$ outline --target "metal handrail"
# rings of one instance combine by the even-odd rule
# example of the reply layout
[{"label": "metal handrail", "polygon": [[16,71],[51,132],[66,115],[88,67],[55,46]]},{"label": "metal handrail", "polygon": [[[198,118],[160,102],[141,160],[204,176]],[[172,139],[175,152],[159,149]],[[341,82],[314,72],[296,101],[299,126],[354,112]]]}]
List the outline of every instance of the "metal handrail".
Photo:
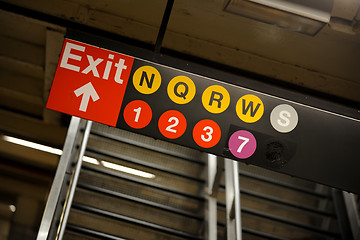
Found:
[{"label": "metal handrail", "polygon": [[73,177],[71,180],[68,197],[67,198],[65,204],[62,221],[59,225],[59,229],[58,234],[56,238],[56,240],[62,240],[65,230],[67,222],[74,196],[77,183],[79,178],[82,162],[84,155],[86,149],[87,141],[89,137],[92,124],[92,121],[87,121],[83,139],[81,146],[80,151],[76,165],[73,171]]},{"label": "metal handrail", "polygon": [[50,191],[40,226],[37,237],[37,240],[47,240],[57,207],[67,170],[71,161],[71,158],[74,153],[73,150],[75,143],[77,137],[79,132],[80,126],[80,118],[76,117],[72,117],[68,130],[66,139],[64,145],[63,149],[63,153],[60,158],[59,162],[52,185]]}]

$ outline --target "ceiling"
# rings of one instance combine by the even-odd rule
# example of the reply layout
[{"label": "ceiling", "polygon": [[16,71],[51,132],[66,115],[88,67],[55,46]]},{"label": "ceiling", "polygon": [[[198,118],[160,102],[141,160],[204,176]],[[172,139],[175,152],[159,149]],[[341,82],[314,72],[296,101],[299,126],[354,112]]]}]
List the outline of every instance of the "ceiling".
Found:
[{"label": "ceiling", "polygon": [[[267,81],[292,88],[305,94],[312,94],[359,109],[360,104],[360,32],[352,32],[350,24],[357,15],[360,4],[360,0],[335,0],[331,14],[333,20],[314,36],[301,34],[224,11],[225,0],[175,0],[161,48],[213,62],[227,67],[262,76],[261,81]],[[147,46],[155,46],[167,0],[101,0],[38,0],[34,1],[22,0],[0,0],[0,129],[2,133],[20,137],[56,147],[61,147],[65,139],[68,117],[44,108],[55,71],[65,32],[68,26],[96,33],[104,33],[115,38],[132,40],[136,43],[143,42]],[[6,143],[0,139],[0,159],[11,159],[27,166],[32,166],[38,171],[53,172],[59,159],[46,154],[42,155],[35,151],[27,152]],[[37,180],[41,182],[52,177],[48,174]],[[15,171],[13,165],[7,163],[8,172]],[[40,183],[38,187],[32,190],[46,192]],[[18,169],[17,174],[27,176]],[[22,189],[28,189],[28,185],[21,185]]]},{"label": "ceiling", "polygon": [[[360,33],[351,31],[350,21],[354,19],[360,6],[360,0],[334,0],[331,16],[333,20],[316,35],[312,36],[294,32],[224,11],[226,0],[204,0],[196,1],[184,0],[174,2],[168,25],[162,45],[163,48],[178,52],[233,68],[268,77],[260,79],[293,87],[305,93],[311,92],[335,101],[341,100],[351,107],[359,108],[360,99],[360,80],[359,76],[360,48]],[[156,41],[167,1],[163,0],[146,1],[140,0],[105,1],[85,0],[28,1],[23,0],[0,1],[3,10],[0,15],[1,32],[0,37],[0,66],[1,70],[0,101],[3,113],[2,128],[20,134],[30,130],[28,126],[21,128],[14,118],[30,117],[34,124],[61,124],[61,115],[44,109],[58,59],[66,27],[73,23],[80,30],[97,30],[117,36],[144,43],[154,45]],[[62,141],[53,136],[37,134],[41,141],[59,145]],[[348,24],[337,24],[339,19]],[[21,129],[16,130],[12,124]],[[28,137],[35,136],[32,132]]]}]

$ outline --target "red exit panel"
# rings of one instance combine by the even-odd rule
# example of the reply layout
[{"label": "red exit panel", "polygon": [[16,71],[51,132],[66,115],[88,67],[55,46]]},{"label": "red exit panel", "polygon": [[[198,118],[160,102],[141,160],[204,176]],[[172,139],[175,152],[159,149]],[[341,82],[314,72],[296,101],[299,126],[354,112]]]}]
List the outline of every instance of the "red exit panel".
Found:
[{"label": "red exit panel", "polygon": [[72,40],[65,39],[62,51],[47,104],[47,108],[112,126],[116,125],[134,59],[129,56]]}]

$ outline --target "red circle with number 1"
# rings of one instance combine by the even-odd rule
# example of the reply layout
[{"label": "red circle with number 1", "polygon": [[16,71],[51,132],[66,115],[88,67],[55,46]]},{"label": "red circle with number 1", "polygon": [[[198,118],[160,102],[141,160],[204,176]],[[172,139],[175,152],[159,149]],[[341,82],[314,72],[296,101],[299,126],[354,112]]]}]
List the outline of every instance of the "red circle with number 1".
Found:
[{"label": "red circle with number 1", "polygon": [[152,110],[150,106],[145,102],[141,100],[134,100],[126,105],[126,106],[123,113],[125,122],[131,127],[136,129],[140,129],[146,127],[150,122],[152,118]]},{"label": "red circle with number 1", "polygon": [[196,143],[201,147],[206,148],[210,148],[216,145],[219,141],[221,137],[221,130],[219,126],[215,121],[209,119],[206,119],[199,121],[195,126],[193,130],[193,138]]},{"label": "red circle with number 1", "polygon": [[183,114],[178,111],[174,110],[168,110],[161,115],[158,122],[158,127],[162,135],[170,139],[174,139],[178,138],[183,135],[186,129],[187,125],[186,119]]}]

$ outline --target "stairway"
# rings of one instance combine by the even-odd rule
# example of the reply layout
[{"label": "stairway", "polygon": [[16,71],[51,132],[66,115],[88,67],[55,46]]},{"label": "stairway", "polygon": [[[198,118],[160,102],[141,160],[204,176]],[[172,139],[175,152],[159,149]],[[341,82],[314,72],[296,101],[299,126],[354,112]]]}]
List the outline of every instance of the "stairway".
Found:
[{"label": "stairway", "polygon": [[[149,145],[137,140],[137,146],[131,143],[130,139],[124,135],[129,133],[98,124],[94,124],[89,138],[85,155],[97,160],[99,164],[84,162],[80,174],[65,234],[63,239],[82,239],[90,237],[94,239],[161,239],[203,239],[204,229],[204,202],[203,193],[205,181],[203,173],[205,163],[201,158],[202,153],[191,150],[186,150],[190,153],[182,152],[183,148],[168,144],[165,154]],[[135,169],[147,173],[149,177],[139,176],[125,172],[130,169]],[[136,138],[140,136],[131,135]]]},{"label": "stairway", "polygon": [[[207,177],[207,154],[201,152],[109,127],[101,124],[93,123],[86,147],[85,156],[80,172],[63,239],[126,239],[143,240],[162,239],[166,240],[195,239],[206,239],[207,224],[206,220],[207,202],[206,193]],[[328,187],[253,166],[239,163],[240,182],[242,237],[250,240],[273,239],[277,240],[286,239],[346,239],[341,224],[344,219],[339,213],[338,202],[334,197],[335,190]],[[217,195],[217,239],[227,239],[225,191],[225,172],[223,172]]]}]

